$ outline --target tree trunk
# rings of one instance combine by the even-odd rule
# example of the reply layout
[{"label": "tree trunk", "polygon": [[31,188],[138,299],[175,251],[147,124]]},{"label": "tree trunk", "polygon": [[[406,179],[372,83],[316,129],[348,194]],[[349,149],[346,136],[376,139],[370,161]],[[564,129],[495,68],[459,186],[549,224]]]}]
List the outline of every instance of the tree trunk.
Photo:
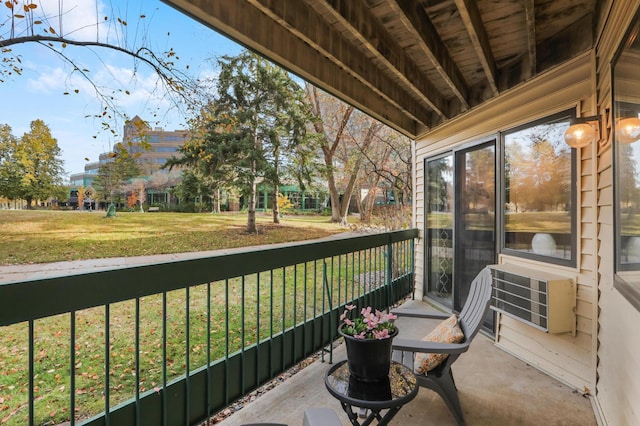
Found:
[{"label": "tree trunk", "polygon": [[278,203],[279,188],[278,185],[274,185],[273,196],[273,223],[278,224],[280,223],[280,207]]},{"label": "tree trunk", "polygon": [[373,208],[375,203],[375,199],[377,194],[377,186],[373,186],[369,191],[363,203],[363,210],[361,210],[361,221],[365,223],[371,223]]},{"label": "tree trunk", "polygon": [[337,187],[335,183],[335,179],[332,168],[330,168],[327,174],[327,178],[330,196],[331,207],[332,211],[332,215],[331,222],[341,223],[343,218],[341,215],[341,209],[340,196]]},{"label": "tree trunk", "polygon": [[212,208],[212,212],[213,214],[218,213],[220,213],[221,209],[220,198],[220,189],[216,188],[213,192]]},{"label": "tree trunk", "polygon": [[255,170],[256,166],[254,161],[251,166],[252,180],[250,186],[250,190],[248,198],[248,207],[247,230],[248,233],[257,233],[256,222],[256,198],[257,186],[255,176]]}]

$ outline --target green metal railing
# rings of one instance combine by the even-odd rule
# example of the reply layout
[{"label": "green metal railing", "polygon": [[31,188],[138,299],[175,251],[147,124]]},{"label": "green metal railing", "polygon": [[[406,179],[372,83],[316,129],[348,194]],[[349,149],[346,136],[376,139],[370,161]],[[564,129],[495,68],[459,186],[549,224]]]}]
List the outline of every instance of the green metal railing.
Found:
[{"label": "green metal railing", "polygon": [[414,241],[419,231],[410,230],[237,250],[211,256],[3,284],[0,285],[0,422],[7,424],[57,424],[67,420],[72,425],[181,425],[201,422],[315,352],[330,350],[337,333],[338,317],[346,303],[385,309],[413,291]]}]

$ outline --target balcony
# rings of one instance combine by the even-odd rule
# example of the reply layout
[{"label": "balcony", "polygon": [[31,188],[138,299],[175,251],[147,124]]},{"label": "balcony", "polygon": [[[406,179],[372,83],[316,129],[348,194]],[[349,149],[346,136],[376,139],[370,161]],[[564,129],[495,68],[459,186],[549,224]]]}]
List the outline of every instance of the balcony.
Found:
[{"label": "balcony", "polygon": [[[52,425],[60,423],[90,425],[168,425],[199,424],[311,355],[320,353],[326,362],[316,362],[225,420],[225,424],[278,421],[293,425],[301,423],[305,406],[332,406],[347,424],[338,404],[325,390],[322,378],[329,361],[344,358],[343,349],[334,346],[338,317],[345,304],[369,305],[382,309],[412,296],[415,229],[386,233],[209,253],[101,260],[49,265],[46,271],[25,275],[25,268],[2,267],[0,283],[0,406],[0,423],[8,425]],[[468,423],[539,424],[595,423],[588,399],[492,346],[489,338],[477,338],[471,351],[455,363],[457,381]],[[421,390],[417,398],[401,410],[394,424],[424,424],[426,418],[438,425],[453,421],[441,402],[431,391]]]},{"label": "balcony", "polygon": [[[453,367],[455,377],[466,422],[468,426],[481,425],[597,425],[590,399],[536,369],[494,346],[492,338],[479,334],[475,339],[469,351],[461,356]],[[317,360],[270,390],[262,394],[217,424],[221,426],[238,426],[255,422],[273,422],[291,425],[301,425],[305,409],[311,407],[328,407],[334,410],[344,425],[350,424],[338,401],[329,394],[325,387],[323,378],[330,365],[327,357],[324,362]],[[420,425],[455,426],[455,421],[442,400],[435,392],[427,389],[420,389],[417,397],[401,409],[390,424],[416,426]],[[402,332],[411,335],[424,335],[423,331],[410,327],[402,317],[396,321]],[[344,345],[340,344],[333,352],[333,361],[337,362],[345,357]],[[413,304],[426,305],[422,302],[409,301]]]}]

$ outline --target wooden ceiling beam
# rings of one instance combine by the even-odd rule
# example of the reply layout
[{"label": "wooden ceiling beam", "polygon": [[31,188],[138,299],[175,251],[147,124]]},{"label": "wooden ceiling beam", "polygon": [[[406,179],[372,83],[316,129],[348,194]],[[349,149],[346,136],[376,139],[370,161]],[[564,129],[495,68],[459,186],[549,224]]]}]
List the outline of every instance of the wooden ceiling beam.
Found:
[{"label": "wooden ceiling beam", "polygon": [[447,49],[431,21],[425,10],[417,4],[415,0],[396,0],[388,2],[391,8],[392,8],[408,30],[413,33],[417,39],[423,41],[418,45],[428,59],[429,58],[442,79],[450,88],[461,103],[464,110],[469,109],[468,88],[460,70],[451,57]]},{"label": "wooden ceiling beam", "polygon": [[353,105],[413,139],[420,132],[432,127],[433,113],[409,96],[397,83],[371,65],[363,53],[351,46],[332,28],[304,3],[298,0],[289,2],[266,0],[235,1],[183,0],[162,0],[245,46],[265,56],[310,82]]},{"label": "wooden ceiling beam", "polygon": [[[371,66],[369,58],[362,52],[342,37],[340,33],[317,14],[307,3],[302,1],[260,0],[246,0],[252,5],[287,32],[291,38],[301,39],[303,45],[311,48],[312,52],[308,52],[308,56],[323,56],[341,69],[340,74],[345,74],[353,76],[370,89],[361,94],[366,100],[370,90],[376,93],[417,121],[428,127],[432,126],[433,117],[428,109],[421,105],[408,95],[403,86],[375,67]],[[299,66],[307,61],[299,61],[300,54],[293,54],[299,59],[295,62]],[[311,67],[304,67],[308,71],[314,73],[319,71]],[[258,38],[258,42],[262,43],[263,39]]]},{"label": "wooden ceiling beam", "polygon": [[494,95],[498,95],[497,78],[497,66],[489,43],[489,39],[481,18],[478,6],[475,0],[455,0],[455,3],[469,35],[473,47],[481,63],[489,85]]},{"label": "wooden ceiling beam", "polygon": [[390,36],[387,30],[362,2],[358,1],[326,0],[326,2],[319,3],[336,19],[340,21],[363,46],[395,76],[417,97],[443,118],[449,118],[446,109],[446,104],[442,96],[429,80],[425,77],[424,73],[396,42]]},{"label": "wooden ceiling beam", "polygon": [[537,71],[537,57],[536,42],[535,19],[535,9],[534,0],[524,0],[525,12],[525,17],[527,32],[528,51],[529,61],[529,77],[535,76]]}]

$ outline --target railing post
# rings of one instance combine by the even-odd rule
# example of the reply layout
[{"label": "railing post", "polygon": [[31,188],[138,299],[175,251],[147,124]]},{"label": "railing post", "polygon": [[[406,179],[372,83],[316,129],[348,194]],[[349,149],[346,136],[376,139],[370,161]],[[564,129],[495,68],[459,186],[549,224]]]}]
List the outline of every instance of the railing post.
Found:
[{"label": "railing post", "polygon": [[410,282],[412,286],[412,299],[416,300],[415,299],[415,240],[416,239],[412,238],[409,240],[410,246],[410,265],[411,277]]},{"label": "railing post", "polygon": [[385,282],[386,292],[385,290],[386,299],[385,303],[387,307],[387,311],[388,313],[391,304],[392,278],[393,256],[393,243],[389,242],[386,247],[387,253],[386,252]]},{"label": "railing post", "polygon": [[[325,289],[325,293],[327,296],[329,312],[329,364],[333,363],[333,344],[335,328],[332,320],[333,316],[333,308],[332,293],[329,284],[327,276],[327,269],[326,258],[323,261],[323,282]],[[324,352],[327,351],[323,349],[322,354],[322,360],[324,363]],[[325,312],[323,309],[323,315]],[[321,323],[324,324],[324,321]]]}]

